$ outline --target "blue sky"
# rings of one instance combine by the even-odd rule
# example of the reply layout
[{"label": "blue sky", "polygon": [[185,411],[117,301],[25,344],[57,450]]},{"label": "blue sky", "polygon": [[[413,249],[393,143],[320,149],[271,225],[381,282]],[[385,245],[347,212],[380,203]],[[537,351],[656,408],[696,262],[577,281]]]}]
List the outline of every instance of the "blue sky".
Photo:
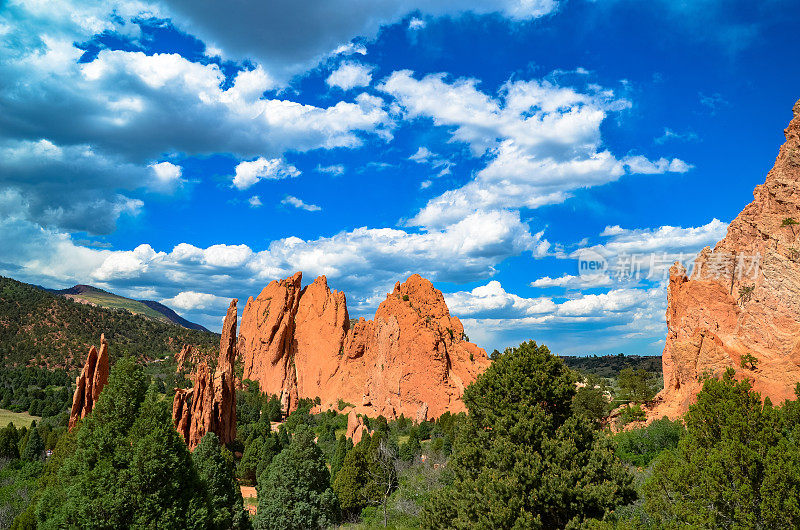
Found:
[{"label": "blue sky", "polygon": [[[688,263],[701,248],[719,240],[771,166],[800,89],[800,71],[793,67],[800,8],[793,2],[570,0],[325,1],[224,3],[187,0],[48,3],[16,0],[0,5],[0,274],[56,288],[85,282],[133,297],[161,300],[188,318],[218,330],[228,299],[253,297],[271,280],[303,270],[305,282],[326,273],[331,287],[345,291],[352,316],[370,316],[394,283],[417,271],[435,282],[473,341],[491,351],[533,338],[564,354],[658,354],[664,346],[665,267],[677,258]],[[598,255],[607,266],[601,273],[579,275],[579,258]]]}]

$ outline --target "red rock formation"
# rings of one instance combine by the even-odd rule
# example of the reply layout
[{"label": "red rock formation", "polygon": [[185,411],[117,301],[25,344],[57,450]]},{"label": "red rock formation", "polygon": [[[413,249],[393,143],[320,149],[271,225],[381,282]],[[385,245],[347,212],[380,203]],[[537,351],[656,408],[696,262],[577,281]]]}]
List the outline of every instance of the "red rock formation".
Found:
[{"label": "red rock formation", "polygon": [[358,444],[363,437],[364,433],[369,432],[362,417],[352,410],[348,414],[348,419],[346,436],[352,439],[353,444]]},{"label": "red rock formation", "polygon": [[[302,276],[299,272],[286,280],[274,281],[264,288],[256,299],[250,297],[243,312],[239,337],[239,348],[244,364],[244,378],[262,382],[270,381],[269,392],[281,395],[284,411],[296,405],[298,399],[295,368],[289,353],[294,333],[294,318],[297,312],[300,296]],[[262,386],[262,391],[268,390]]]},{"label": "red rock formation", "polygon": [[463,327],[457,317],[451,317],[441,292],[419,275],[413,275],[403,284],[397,283],[393,292],[380,304],[374,320],[349,321],[344,293],[329,290],[325,276],[318,278],[310,285],[301,290],[301,272],[287,279],[271,282],[256,299],[250,299],[243,313],[238,346],[244,362],[244,378],[257,380],[263,392],[280,394],[285,411],[296,409],[298,399],[320,397],[323,408],[335,407],[340,399],[356,405],[357,412],[394,418],[402,414],[420,420],[439,416],[446,411],[460,412],[465,408],[460,399],[465,387],[489,366],[489,361],[484,350],[464,340]]},{"label": "red rock formation", "polygon": [[[800,100],[794,107],[794,118],[785,131],[786,141],[780,150],[773,169],[767,175],[765,183],[755,188],[754,199],[729,226],[727,236],[712,249],[706,247],[696,259],[690,277],[678,263],[670,269],[667,316],[668,334],[663,355],[664,389],[659,395],[652,417],[667,416],[674,417],[684,413],[702,387],[701,378],[706,375],[719,376],[729,366],[737,370],[737,377],[751,380],[755,389],[775,403],[794,396],[794,387],[800,378],[800,231],[788,219],[800,221]],[[742,355],[754,355],[758,362],[755,368],[741,366]]]},{"label": "red rock formation", "polygon": [[193,389],[176,389],[173,404],[173,422],[191,450],[198,445],[206,433],[213,432],[218,436],[221,443],[226,444],[234,440],[236,435],[236,400],[234,374],[233,370],[236,352],[237,300],[232,300],[223,324],[219,356],[213,378],[207,362],[203,361],[198,364],[193,375]]},{"label": "red rock formation", "polygon": [[108,344],[103,334],[101,335],[99,352],[92,345],[80,375],[76,379],[76,388],[73,398],[73,402],[69,422],[69,430],[73,429],[79,419],[83,418],[91,412],[102,390],[108,381],[109,371]]},{"label": "red rock formation", "polygon": [[177,365],[176,370],[178,373],[184,370],[186,360],[192,360],[195,356],[193,349],[189,344],[185,344],[178,353],[176,353],[175,357]]}]

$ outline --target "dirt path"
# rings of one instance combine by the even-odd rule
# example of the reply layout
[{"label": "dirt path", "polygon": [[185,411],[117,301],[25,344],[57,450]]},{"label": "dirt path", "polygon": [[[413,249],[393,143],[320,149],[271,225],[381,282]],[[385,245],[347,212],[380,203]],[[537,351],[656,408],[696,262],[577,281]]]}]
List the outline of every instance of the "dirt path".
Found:
[{"label": "dirt path", "polygon": [[244,501],[244,506],[250,513],[252,515],[256,513],[257,505],[257,495],[256,488],[252,486],[240,486],[240,490]]}]

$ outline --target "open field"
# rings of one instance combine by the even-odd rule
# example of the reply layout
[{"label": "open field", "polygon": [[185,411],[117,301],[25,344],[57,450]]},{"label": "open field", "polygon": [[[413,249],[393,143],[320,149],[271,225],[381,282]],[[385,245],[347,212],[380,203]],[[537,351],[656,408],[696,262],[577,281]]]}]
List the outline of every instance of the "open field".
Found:
[{"label": "open field", "polygon": [[42,417],[32,416],[26,412],[21,413],[17,413],[4,409],[0,409],[0,427],[4,427],[9,423],[13,423],[18,428],[23,427],[29,427],[32,421],[40,421]]}]

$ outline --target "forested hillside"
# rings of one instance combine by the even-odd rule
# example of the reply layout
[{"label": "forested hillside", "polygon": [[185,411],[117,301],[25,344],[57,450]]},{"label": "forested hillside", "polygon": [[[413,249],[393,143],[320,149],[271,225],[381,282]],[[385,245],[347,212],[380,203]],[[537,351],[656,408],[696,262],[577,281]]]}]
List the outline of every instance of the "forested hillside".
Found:
[{"label": "forested hillside", "polygon": [[660,377],[662,372],[662,365],[661,356],[624,355],[620,355],[586,356],[561,356],[567,366],[582,373],[582,374],[611,379],[616,378],[623,369],[644,370]]},{"label": "forested hillside", "polygon": [[79,303],[30,285],[0,276],[0,362],[5,366],[30,366],[71,369],[82,365],[90,345],[97,344],[102,332],[109,341],[112,360],[128,354],[149,359],[159,358],[177,351],[186,343],[195,345],[203,352],[218,346],[219,336],[212,333],[186,329],[177,325],[161,322],[121,309],[107,309]]},{"label": "forested hillside", "polygon": [[70,288],[60,290],[46,289],[44,290],[64,296],[75,301],[82,302],[108,309],[124,309],[134,314],[140,314],[162,322],[176,324],[189,329],[208,331],[205,327],[182,318],[170,308],[158,302],[151,300],[137,300],[125,297],[88,285],[76,285]]}]

